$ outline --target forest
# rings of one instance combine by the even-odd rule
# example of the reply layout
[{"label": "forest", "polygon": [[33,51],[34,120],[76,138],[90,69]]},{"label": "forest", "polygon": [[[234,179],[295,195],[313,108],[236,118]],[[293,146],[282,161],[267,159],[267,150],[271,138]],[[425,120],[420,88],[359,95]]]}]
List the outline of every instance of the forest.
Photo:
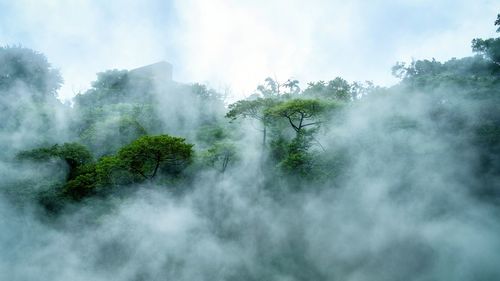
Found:
[{"label": "forest", "polygon": [[[0,47],[0,223],[2,230],[0,237],[0,279],[11,280],[498,280],[500,276],[500,91],[500,38],[472,39],[473,56],[441,61],[426,59],[395,63],[391,73],[400,80],[390,88],[334,77],[329,81],[300,82],[292,78],[282,81],[268,76],[247,98],[228,103],[225,95],[203,84],[190,84],[136,75],[127,70],[108,70],[98,73],[90,88],[77,94],[71,102],[64,103],[56,97],[64,78],[43,54],[22,46]],[[493,25],[500,33],[500,14]]]}]

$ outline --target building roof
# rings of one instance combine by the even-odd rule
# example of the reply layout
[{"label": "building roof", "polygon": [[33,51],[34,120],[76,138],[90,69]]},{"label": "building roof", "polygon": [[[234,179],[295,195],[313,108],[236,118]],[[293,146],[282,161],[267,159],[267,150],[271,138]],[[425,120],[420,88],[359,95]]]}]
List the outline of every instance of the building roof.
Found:
[{"label": "building roof", "polygon": [[165,61],[161,61],[156,63],[155,63],[141,67],[130,70],[129,73],[130,74],[141,77],[151,78],[157,80],[172,80],[172,65],[169,63]]},{"label": "building roof", "polygon": [[165,61],[161,61],[148,65],[144,66],[130,70],[130,72],[138,72],[160,69],[164,68],[165,69],[172,69],[172,65],[169,63]]}]

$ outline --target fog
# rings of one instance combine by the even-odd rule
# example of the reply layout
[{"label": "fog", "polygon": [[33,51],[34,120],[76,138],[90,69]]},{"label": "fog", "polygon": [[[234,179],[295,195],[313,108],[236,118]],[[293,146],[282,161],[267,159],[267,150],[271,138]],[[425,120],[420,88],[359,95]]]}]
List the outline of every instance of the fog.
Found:
[{"label": "fog", "polygon": [[[307,280],[496,280],[500,278],[499,161],[498,128],[498,63],[485,52],[472,57],[447,62],[421,61],[432,67],[408,66],[397,85],[386,88],[346,81],[349,96],[337,85],[331,97],[303,83],[301,91],[286,90],[285,81],[274,81],[284,89],[276,92],[270,84],[264,84],[242,101],[271,101],[265,110],[241,114],[230,119],[227,95],[202,84],[184,83],[168,79],[161,70],[150,77],[136,77],[128,70],[100,72],[90,87],[75,97],[70,105],[55,98],[63,82],[57,81],[57,65],[35,64],[44,56],[25,48],[8,46],[0,48],[0,103],[2,124],[0,130],[0,280]],[[125,148],[144,137],[164,134],[185,138],[186,143],[193,144],[193,158],[181,172],[173,172],[167,167],[146,179],[139,179],[126,161],[106,170],[107,161],[125,159]],[[319,100],[327,113],[307,117],[310,127],[301,131],[279,110],[290,101],[306,102]],[[89,151],[90,158],[64,154],[64,143],[77,143]],[[102,181],[102,170],[109,174],[109,181]],[[461,76],[473,78],[457,82]]]},{"label": "fog", "polygon": [[[354,155],[350,169],[339,186],[306,186],[308,191],[283,195],[275,199],[260,181],[264,176],[255,158],[260,142],[260,136],[246,136],[242,139],[248,144],[253,140],[255,147],[239,148],[245,161],[232,168],[221,178],[212,174],[197,175],[191,190],[182,196],[173,194],[166,188],[152,185],[137,187],[138,191],[124,198],[110,201],[91,200],[52,223],[47,224],[40,220],[37,208],[29,205],[19,209],[2,198],[0,208],[3,230],[0,235],[2,254],[1,273],[3,278],[13,280],[306,280],[492,280],[499,276],[498,266],[500,249],[498,209],[469,197],[466,187],[474,180],[468,164],[474,161],[474,151],[456,152],[452,146],[461,141],[438,135],[425,118],[425,97],[416,97],[411,107],[396,99],[384,99],[349,108],[341,125],[323,134],[321,140],[328,149],[347,146]],[[400,132],[381,122],[388,117],[387,111],[396,116],[407,116],[420,120],[417,130]],[[34,177],[23,173],[20,177]],[[253,134],[253,127],[246,132]]]}]

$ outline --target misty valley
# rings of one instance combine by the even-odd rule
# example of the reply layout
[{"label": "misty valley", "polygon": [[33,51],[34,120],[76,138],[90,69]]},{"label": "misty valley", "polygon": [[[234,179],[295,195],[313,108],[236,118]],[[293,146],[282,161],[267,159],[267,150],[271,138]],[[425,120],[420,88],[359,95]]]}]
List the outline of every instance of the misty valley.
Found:
[{"label": "misty valley", "polygon": [[[385,280],[500,280],[500,38],[472,39],[473,56],[447,60],[423,59],[393,65],[392,72],[400,81],[392,86],[379,86],[371,82],[352,82],[340,77],[306,83],[293,78],[282,80],[268,76],[245,98],[233,101],[226,94],[203,83],[182,83],[174,80],[175,66],[163,61],[130,70],[106,70],[98,73],[90,88],[77,93],[71,101],[63,102],[57,97],[64,78],[46,55],[25,46],[3,46],[0,53],[0,280]],[[492,28],[500,28],[500,14]]]}]

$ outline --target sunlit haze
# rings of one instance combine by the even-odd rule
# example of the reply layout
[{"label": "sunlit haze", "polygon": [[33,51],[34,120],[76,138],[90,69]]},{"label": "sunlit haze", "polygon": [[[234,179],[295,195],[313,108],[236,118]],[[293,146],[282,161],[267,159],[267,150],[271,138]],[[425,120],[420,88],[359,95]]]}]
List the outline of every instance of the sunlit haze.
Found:
[{"label": "sunlit haze", "polygon": [[59,93],[63,99],[69,99],[76,93],[86,90],[95,78],[95,73],[110,69],[130,69],[162,60],[170,61],[174,67],[174,79],[183,82],[201,82],[221,91],[230,91],[233,99],[248,96],[268,75],[282,81],[292,77],[301,81],[302,85],[314,80],[326,80],[339,76],[351,81],[369,80],[381,85],[392,85],[395,81],[390,72],[391,66],[398,61],[427,58],[442,60],[470,55],[470,38],[492,36],[491,20],[500,8],[500,2],[491,0],[439,1],[418,0],[398,1],[320,1],[304,1],[288,0],[266,1],[187,0],[171,1],[150,0],[140,1],[100,1],[84,0],[64,1],[42,0],[23,0],[11,1],[1,0],[0,5],[0,45],[21,45],[44,53],[52,64],[61,70],[65,82]]}]

